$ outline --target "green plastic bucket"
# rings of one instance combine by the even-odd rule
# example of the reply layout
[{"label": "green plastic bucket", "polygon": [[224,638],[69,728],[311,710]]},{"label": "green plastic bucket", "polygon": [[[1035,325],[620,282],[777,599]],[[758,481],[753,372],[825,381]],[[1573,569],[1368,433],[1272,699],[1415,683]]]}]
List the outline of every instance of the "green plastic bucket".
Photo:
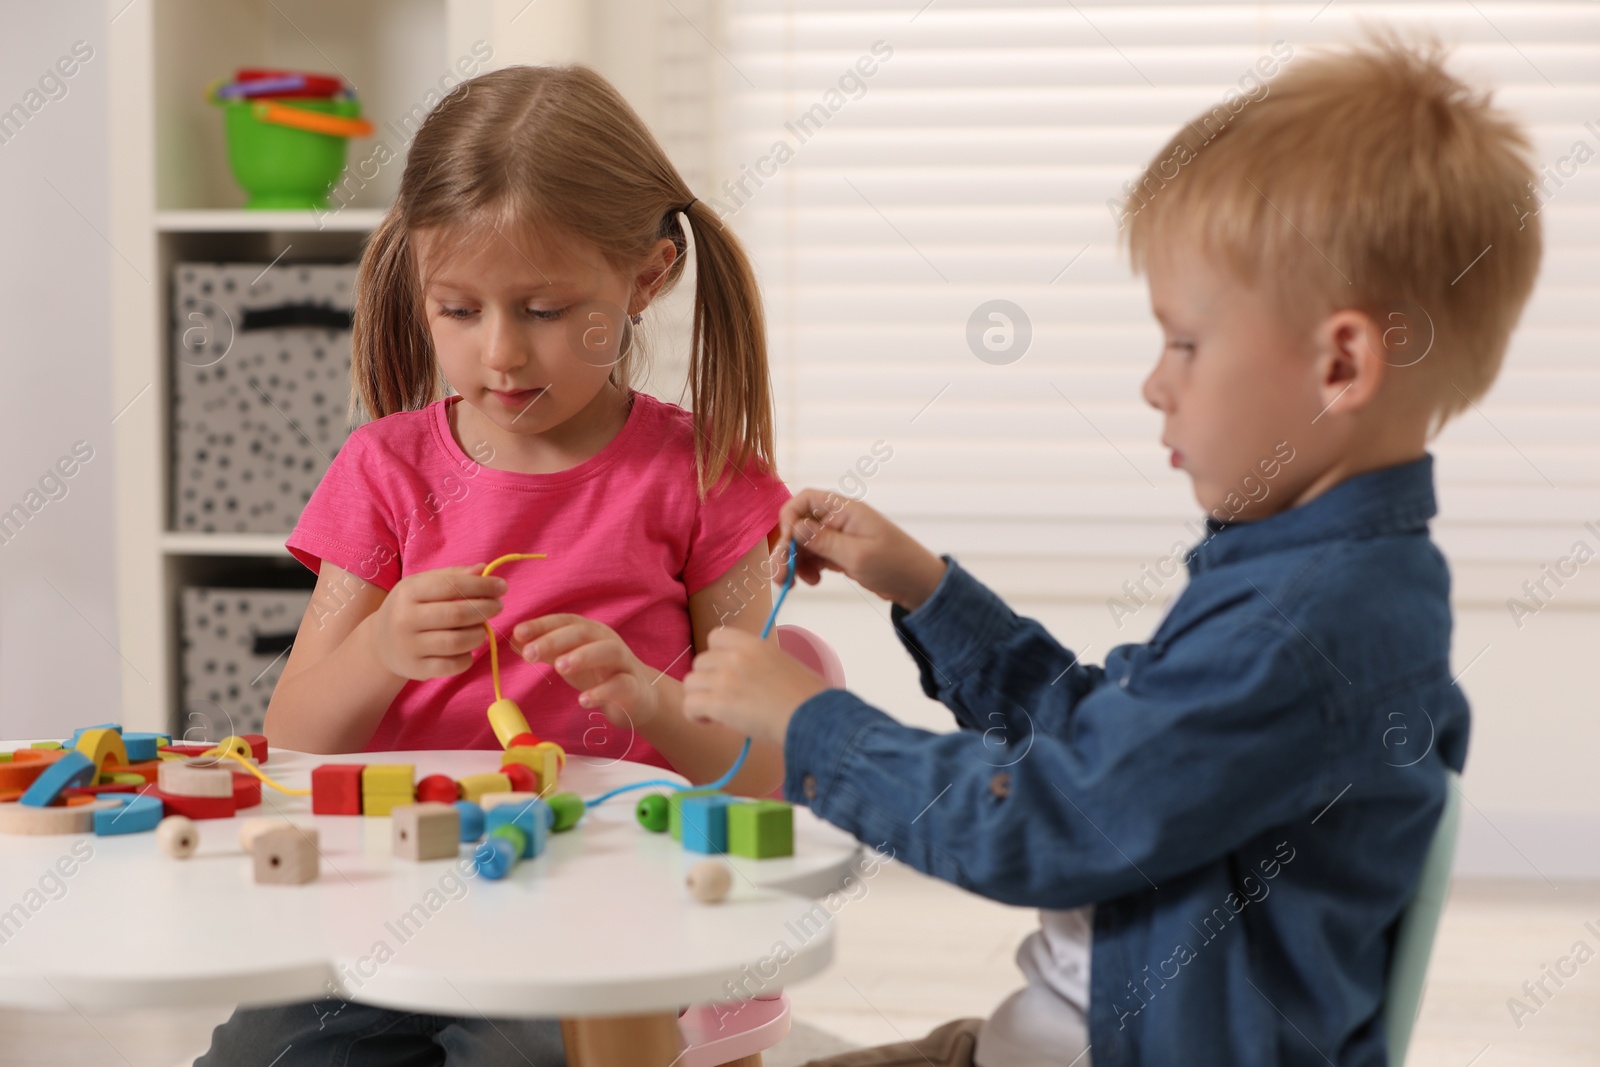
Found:
[{"label": "green plastic bucket", "polygon": [[[275,210],[327,209],[329,187],[338,180],[345,167],[348,138],[293,128],[256,118],[252,100],[217,101],[223,107],[229,162],[235,178],[248,194],[246,209]],[[275,104],[347,118],[360,117],[360,101],[352,98],[274,99]]]}]

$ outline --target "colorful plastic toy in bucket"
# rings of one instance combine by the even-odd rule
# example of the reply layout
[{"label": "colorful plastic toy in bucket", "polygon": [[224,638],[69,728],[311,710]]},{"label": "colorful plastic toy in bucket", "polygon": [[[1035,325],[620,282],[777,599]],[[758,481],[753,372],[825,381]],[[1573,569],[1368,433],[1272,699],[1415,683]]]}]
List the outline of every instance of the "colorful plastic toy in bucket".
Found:
[{"label": "colorful plastic toy in bucket", "polygon": [[[242,71],[232,84],[213,84],[207,91],[207,100],[223,108],[230,166],[237,181],[249,195],[245,208],[269,210],[320,210],[328,208],[328,192],[345,168],[347,139],[373,133],[372,123],[360,117],[360,102],[342,91],[342,82],[325,76],[276,71]],[[305,92],[329,92],[329,86],[339,87],[338,95],[308,96]]]}]

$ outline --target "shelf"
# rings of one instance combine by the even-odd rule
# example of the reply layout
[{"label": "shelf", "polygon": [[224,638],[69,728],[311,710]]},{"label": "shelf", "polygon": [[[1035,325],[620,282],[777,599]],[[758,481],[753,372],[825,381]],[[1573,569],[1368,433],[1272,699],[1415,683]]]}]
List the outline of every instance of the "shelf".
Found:
[{"label": "shelf", "polygon": [[169,233],[224,232],[286,233],[325,232],[365,233],[375,229],[383,217],[383,209],[348,208],[324,212],[304,211],[198,210],[168,210],[155,213],[158,231]]},{"label": "shelf", "polygon": [[291,559],[284,543],[287,534],[233,534],[166,532],[161,535],[161,550],[167,556],[223,556]]}]

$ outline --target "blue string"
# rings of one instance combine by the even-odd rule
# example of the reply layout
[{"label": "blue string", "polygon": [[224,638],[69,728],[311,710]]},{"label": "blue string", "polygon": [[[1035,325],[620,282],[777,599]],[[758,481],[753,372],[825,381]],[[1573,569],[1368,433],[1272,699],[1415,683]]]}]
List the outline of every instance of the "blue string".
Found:
[{"label": "blue string", "polygon": [[[586,808],[593,807],[621,793],[649,787],[664,787],[677,791],[694,789],[712,791],[723,789],[737,774],[746,761],[753,740],[747,736],[738,755],[728,771],[714,781],[703,785],[685,785],[666,779],[650,780],[617,787],[585,802]],[[797,541],[790,539],[785,579],[760,634],[763,640],[769,636],[779,610],[794,583],[796,566]]]}]

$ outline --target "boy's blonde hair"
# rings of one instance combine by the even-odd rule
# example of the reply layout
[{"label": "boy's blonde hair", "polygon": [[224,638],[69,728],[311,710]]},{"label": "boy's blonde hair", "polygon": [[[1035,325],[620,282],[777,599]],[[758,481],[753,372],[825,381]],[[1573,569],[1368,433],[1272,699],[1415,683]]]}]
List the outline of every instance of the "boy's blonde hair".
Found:
[{"label": "boy's blonde hair", "polygon": [[1278,77],[1186,124],[1148,164],[1122,204],[1123,231],[1137,272],[1162,248],[1178,243],[1220,259],[1247,283],[1269,278],[1286,307],[1311,318],[1352,307],[1367,313],[1396,342],[1393,365],[1407,366],[1424,343],[1432,346],[1412,371],[1433,408],[1433,431],[1486,392],[1498,373],[1509,338],[1535,280],[1542,250],[1537,212],[1525,208],[1536,176],[1527,136],[1516,121],[1446,71],[1438,43],[1413,48],[1388,35],[1351,49],[1288,60]]},{"label": "boy's blonde hair", "polygon": [[[509,238],[525,228],[549,229],[590,243],[619,271],[637,270],[660,238],[672,241],[678,252],[659,293],[668,291],[683,274],[687,241],[680,213],[694,226],[696,270],[689,386],[696,429],[695,454],[700,493],[750,460],[762,470],[773,470],[773,415],[763,312],[755,276],[741,244],[707,204],[698,202],[642,119],[604,77],[585,66],[512,66],[476,77],[454,88],[427,117],[411,144],[398,195],[369,241],[358,268],[353,332],[351,417],[376,417],[423,407],[445,394],[425,318],[414,237],[418,228],[440,229],[452,251],[473,240]],[[624,389],[632,384],[638,360],[637,345],[614,367],[611,380]]]}]

